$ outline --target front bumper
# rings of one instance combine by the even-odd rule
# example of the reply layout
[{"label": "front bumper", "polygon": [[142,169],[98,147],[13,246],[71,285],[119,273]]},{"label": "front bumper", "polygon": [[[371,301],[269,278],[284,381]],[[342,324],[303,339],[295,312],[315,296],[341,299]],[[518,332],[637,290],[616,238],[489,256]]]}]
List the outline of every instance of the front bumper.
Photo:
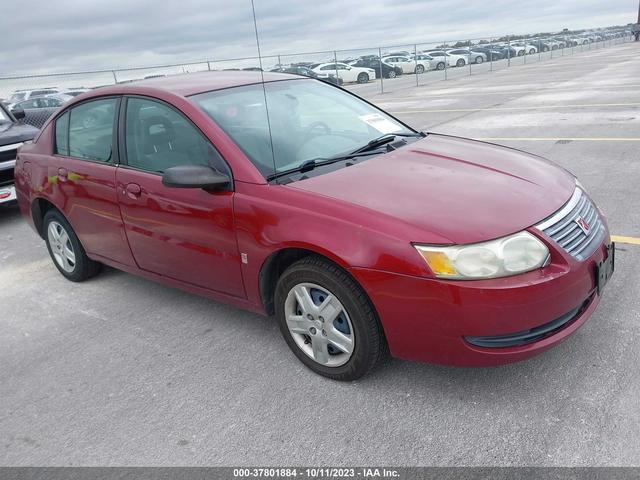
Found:
[{"label": "front bumper", "polygon": [[[490,366],[520,361],[538,354],[561,342],[586,322],[600,301],[595,278],[596,263],[605,259],[610,241],[607,232],[605,240],[587,260],[578,261],[560,249],[552,252],[552,262],[547,267],[516,276],[489,280],[455,281],[416,277],[361,268],[352,268],[351,272],[368,293],[380,317],[392,355],[404,359],[460,366]],[[554,320],[564,319],[563,323],[528,341],[508,346],[491,346],[472,344],[474,338],[508,337],[549,326]]]}]

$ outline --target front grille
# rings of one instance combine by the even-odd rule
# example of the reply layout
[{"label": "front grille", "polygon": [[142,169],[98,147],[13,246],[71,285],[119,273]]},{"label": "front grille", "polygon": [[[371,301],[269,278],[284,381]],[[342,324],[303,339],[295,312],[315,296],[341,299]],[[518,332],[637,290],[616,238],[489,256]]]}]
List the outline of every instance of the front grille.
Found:
[{"label": "front grille", "polygon": [[596,207],[589,198],[580,188],[576,188],[575,192],[567,204],[549,218],[536,226],[537,229],[543,232],[577,260],[581,261],[589,257],[600,245],[605,235],[605,227]]},{"label": "front grille", "polygon": [[12,150],[0,151],[0,163],[15,160],[17,155],[17,149],[10,149]]},{"label": "front grille", "polygon": [[0,170],[0,187],[5,186],[12,185],[14,182],[14,170],[12,169],[9,169],[5,170]]}]

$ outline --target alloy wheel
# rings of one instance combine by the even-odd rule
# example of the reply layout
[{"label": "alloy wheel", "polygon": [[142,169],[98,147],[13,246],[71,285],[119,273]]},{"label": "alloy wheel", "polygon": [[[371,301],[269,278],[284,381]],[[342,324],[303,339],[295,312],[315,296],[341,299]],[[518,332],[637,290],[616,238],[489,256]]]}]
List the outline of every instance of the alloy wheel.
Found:
[{"label": "alloy wheel", "polygon": [[68,234],[64,227],[59,223],[55,221],[50,221],[47,231],[48,239],[52,254],[57,264],[67,273],[72,273],[76,266],[76,257],[74,249]]}]

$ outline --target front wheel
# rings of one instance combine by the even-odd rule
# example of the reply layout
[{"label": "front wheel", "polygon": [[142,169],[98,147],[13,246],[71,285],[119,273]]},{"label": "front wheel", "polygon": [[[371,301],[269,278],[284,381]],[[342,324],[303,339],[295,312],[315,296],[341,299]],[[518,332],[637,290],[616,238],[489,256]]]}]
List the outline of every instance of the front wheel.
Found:
[{"label": "front wheel", "polygon": [[476,56],[475,63],[478,64],[482,64],[484,60],[482,56],[478,56],[477,58]]},{"label": "front wheel", "polygon": [[443,62],[439,62],[437,65],[437,70],[444,70],[445,68],[445,63]]},{"label": "front wheel", "polygon": [[458,59],[456,63],[457,68],[458,67],[462,67],[464,66],[466,62],[465,63],[464,59]]},{"label": "front wheel", "polygon": [[532,55],[536,53],[536,50],[532,48],[532,49],[529,50],[529,54]]},{"label": "front wheel", "polygon": [[61,213],[55,210],[50,210],[44,215],[43,226],[47,248],[55,266],[66,279],[76,282],[80,282],[95,276],[100,270],[101,265],[88,257],[77,236],[70,225]]},{"label": "front wheel", "polygon": [[387,75],[387,78],[391,79],[396,78],[397,75],[395,70],[390,70]]},{"label": "front wheel", "polygon": [[415,73],[418,74],[423,74],[425,71],[425,69],[423,65],[417,65],[415,69]]},{"label": "front wheel", "polygon": [[321,257],[309,256],[297,262],[287,269],[279,279],[275,294],[275,305],[278,324],[287,344],[299,360],[316,373],[335,380],[348,381],[360,378],[373,368],[385,352],[384,336],[372,304],[360,286],[345,272],[337,266]]},{"label": "front wheel", "polygon": [[357,78],[357,82],[361,84],[370,82],[369,81],[369,75],[366,73],[360,73]]}]

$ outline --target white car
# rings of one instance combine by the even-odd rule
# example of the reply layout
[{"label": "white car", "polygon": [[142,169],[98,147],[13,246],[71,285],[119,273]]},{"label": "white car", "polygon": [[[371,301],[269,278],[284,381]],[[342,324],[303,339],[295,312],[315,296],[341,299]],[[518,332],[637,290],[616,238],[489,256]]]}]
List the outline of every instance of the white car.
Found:
[{"label": "white car", "polygon": [[367,83],[371,80],[376,78],[375,74],[375,70],[369,68],[357,67],[340,62],[336,63],[323,63],[314,65],[311,69],[318,74],[329,74],[334,73],[346,83]]},{"label": "white car", "polygon": [[480,52],[474,52],[467,49],[451,49],[446,52],[451,55],[455,55],[464,57],[466,59],[466,63],[475,63],[480,64],[486,61],[487,57],[484,53]]},{"label": "white car", "polygon": [[[538,50],[536,46],[531,44],[526,43],[515,43],[510,45],[514,47],[515,48],[523,48],[525,53],[529,55],[532,55],[538,52]],[[518,55],[520,55],[519,50],[518,51]]]},{"label": "white car", "polygon": [[422,52],[423,53],[429,55],[437,59],[446,59],[447,66],[455,66],[460,67],[465,66],[468,62],[468,57],[465,55],[459,55],[451,54],[443,50],[430,50]]},{"label": "white car", "polygon": [[400,67],[403,73],[412,73],[421,74],[431,69],[430,60],[423,60],[406,56],[389,56],[380,59],[385,63],[394,67]]},{"label": "white car", "polygon": [[43,89],[25,90],[18,90],[14,91],[7,101],[6,103],[10,104],[14,104],[34,97],[38,97],[60,93],[60,89],[56,88],[41,88]]},{"label": "white car", "polygon": [[[444,57],[436,58],[431,56],[423,53],[419,53],[414,57],[421,61],[429,62],[430,69],[441,70],[445,69],[445,63],[448,57]],[[409,57],[413,60],[414,56]]]}]

